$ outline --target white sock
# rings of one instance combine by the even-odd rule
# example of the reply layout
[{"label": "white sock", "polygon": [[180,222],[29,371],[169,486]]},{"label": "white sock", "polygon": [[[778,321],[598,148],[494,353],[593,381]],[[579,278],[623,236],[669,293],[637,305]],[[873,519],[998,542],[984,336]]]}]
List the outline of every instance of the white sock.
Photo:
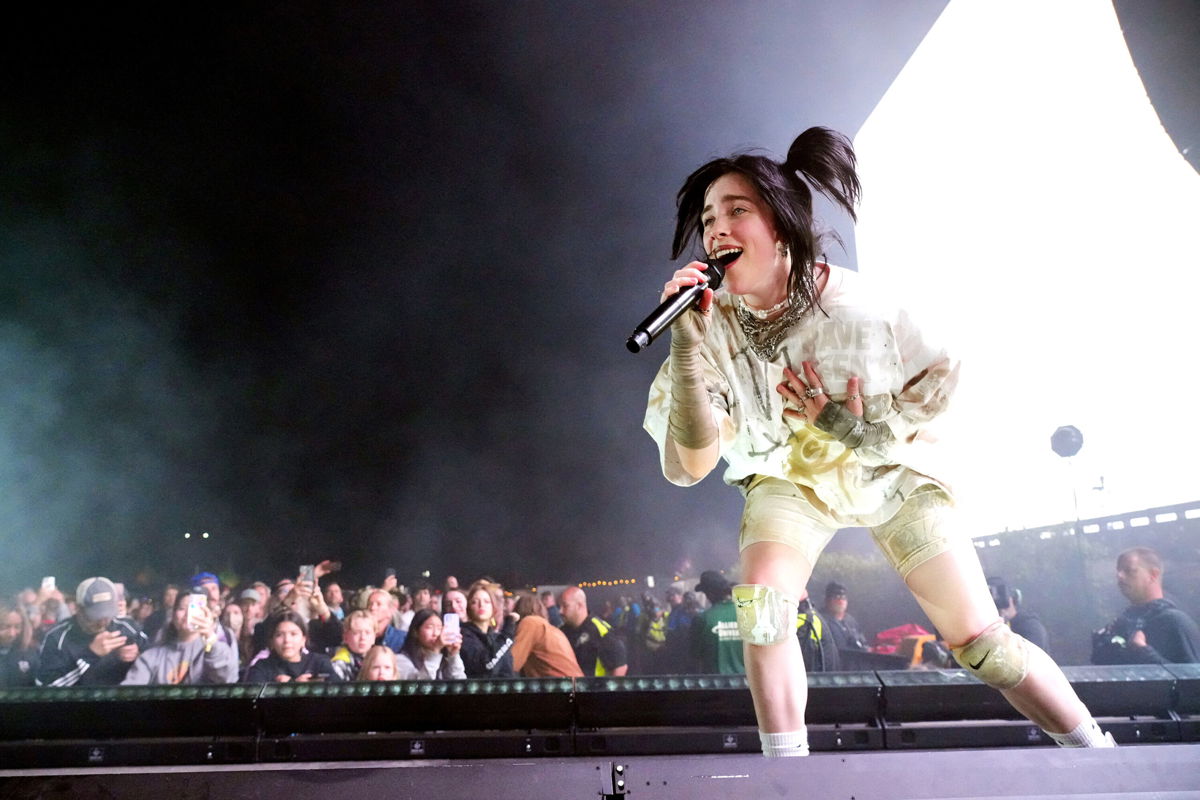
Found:
[{"label": "white sock", "polygon": [[1103,733],[1094,719],[1090,716],[1084,720],[1073,730],[1067,733],[1058,734],[1045,731],[1060,747],[1087,748],[1111,748],[1116,746],[1110,734]]},{"label": "white sock", "polygon": [[786,757],[805,756],[809,755],[809,750],[806,727],[798,731],[777,733],[767,733],[759,730],[760,739],[763,755],[767,757]]}]

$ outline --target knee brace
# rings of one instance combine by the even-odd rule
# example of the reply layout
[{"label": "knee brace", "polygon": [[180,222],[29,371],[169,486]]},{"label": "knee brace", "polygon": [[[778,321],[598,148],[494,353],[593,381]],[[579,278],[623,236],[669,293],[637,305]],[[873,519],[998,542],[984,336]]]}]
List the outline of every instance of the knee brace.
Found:
[{"label": "knee brace", "polygon": [[795,636],[798,601],[771,586],[759,584],[740,584],[732,587],[732,595],[735,607],[738,628],[743,641],[755,645],[771,645],[784,641],[789,636]]},{"label": "knee brace", "polygon": [[1003,620],[997,620],[967,644],[952,650],[954,657],[959,664],[986,684],[998,689],[1009,689],[1018,685],[1027,675],[1030,644],[1022,637],[1014,633]]}]

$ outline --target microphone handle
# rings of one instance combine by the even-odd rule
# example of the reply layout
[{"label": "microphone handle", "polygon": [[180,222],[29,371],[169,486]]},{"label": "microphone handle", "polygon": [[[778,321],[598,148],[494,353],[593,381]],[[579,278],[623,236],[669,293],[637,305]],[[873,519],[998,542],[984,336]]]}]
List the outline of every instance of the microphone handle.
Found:
[{"label": "microphone handle", "polygon": [[708,286],[705,282],[688,287],[667,298],[644,320],[636,327],[634,332],[627,341],[626,346],[633,353],[639,352],[650,344],[681,315],[700,299]]},{"label": "microphone handle", "polygon": [[667,298],[644,320],[635,329],[625,345],[630,352],[637,353],[649,345],[678,317],[701,299],[706,288],[718,289],[723,281],[727,262],[736,259],[736,254],[726,262],[710,259],[704,272],[708,277],[708,281],[690,286]]}]

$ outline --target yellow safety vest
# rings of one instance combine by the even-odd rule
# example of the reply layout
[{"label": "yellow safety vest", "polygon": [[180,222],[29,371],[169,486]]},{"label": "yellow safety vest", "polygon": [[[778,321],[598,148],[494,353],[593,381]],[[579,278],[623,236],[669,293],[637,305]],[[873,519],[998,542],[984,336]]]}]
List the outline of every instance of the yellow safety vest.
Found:
[{"label": "yellow safety vest", "polygon": [[[592,617],[592,621],[598,632],[601,639],[611,631],[611,626],[607,623],[597,617]],[[599,656],[599,650],[597,654],[595,669],[595,675],[598,677],[606,676],[607,672]]]}]

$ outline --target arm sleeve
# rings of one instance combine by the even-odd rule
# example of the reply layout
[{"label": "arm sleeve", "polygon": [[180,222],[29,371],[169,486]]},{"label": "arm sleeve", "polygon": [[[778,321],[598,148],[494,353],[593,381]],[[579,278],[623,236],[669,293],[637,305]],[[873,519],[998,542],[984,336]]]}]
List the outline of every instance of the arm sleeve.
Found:
[{"label": "arm sleeve", "polygon": [[[237,659],[231,647],[224,642],[218,640],[213,643],[211,650],[202,654],[202,666],[200,682],[207,684],[217,684],[236,683],[238,679],[238,664]],[[142,662],[139,657],[138,663]]]},{"label": "arm sleeve", "polygon": [[536,625],[532,617],[524,617],[517,623],[517,630],[512,651],[514,671],[519,672],[523,667],[528,657],[537,634]]},{"label": "arm sleeve", "polygon": [[147,659],[145,654],[141,654],[135,661],[121,682],[122,685],[150,685],[152,682],[152,673]]},{"label": "arm sleeve", "polygon": [[461,659],[464,665],[465,675],[472,677],[487,677],[488,671],[486,666],[487,656],[486,651],[477,639],[465,637],[460,650]]},{"label": "arm sleeve", "polygon": [[[643,427],[655,441],[658,446],[663,474],[673,484],[686,487],[693,485],[703,478],[690,475],[683,469],[675,443],[668,434],[668,427],[671,404],[671,386],[670,359],[664,362],[651,386]],[[711,359],[707,343],[701,348],[701,356],[704,363],[703,373],[722,452],[733,439],[735,434],[729,414],[729,386]]]},{"label": "arm sleeve", "polygon": [[397,680],[418,680],[420,677],[418,670],[406,653],[400,653],[396,655],[397,667]]},{"label": "arm sleeve", "polygon": [[627,665],[627,657],[625,644],[614,630],[601,639],[599,649],[600,660],[608,672]]},{"label": "arm sleeve", "polygon": [[81,655],[73,659],[61,645],[66,637],[62,634],[52,632],[53,640],[48,637],[43,644],[35,683],[39,686],[52,686],[59,687],[77,685],[85,673],[100,659],[89,649],[85,649]]},{"label": "arm sleeve", "polygon": [[251,665],[247,670],[242,682],[249,683],[270,683],[274,681],[276,674],[271,658],[264,658]]},{"label": "arm sleeve", "polygon": [[456,654],[452,656],[446,654],[439,669],[439,678],[451,680],[461,680],[466,678],[466,674],[463,661],[460,654]]}]

